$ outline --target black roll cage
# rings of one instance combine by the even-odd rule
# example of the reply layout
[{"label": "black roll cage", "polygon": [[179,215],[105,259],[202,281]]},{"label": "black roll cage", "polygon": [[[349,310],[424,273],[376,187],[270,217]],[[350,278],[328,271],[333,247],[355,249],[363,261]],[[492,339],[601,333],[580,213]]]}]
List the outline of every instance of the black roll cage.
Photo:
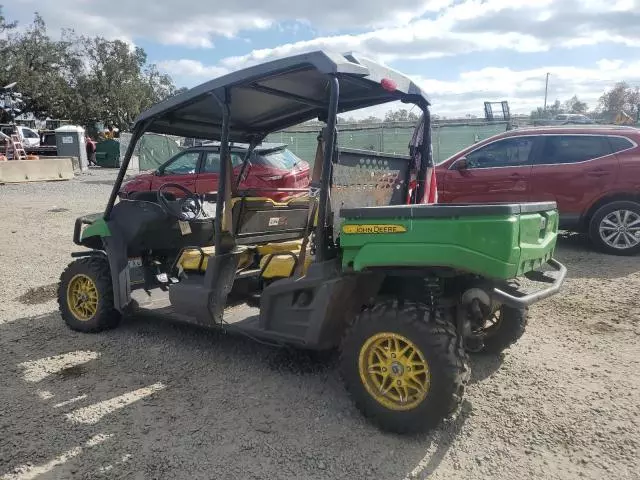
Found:
[{"label": "black roll cage", "polygon": [[[325,143],[324,154],[320,184],[318,211],[318,220],[315,233],[316,253],[318,261],[327,260],[330,248],[329,241],[332,236],[327,235],[328,207],[331,172],[336,143],[337,114],[355,109],[360,105],[367,102],[370,98],[357,98],[339,103],[340,87],[341,82],[364,82],[361,78],[330,72],[328,85],[329,89],[329,101],[325,121],[326,127],[323,139]],[[416,190],[412,203],[421,203],[425,193],[425,180],[428,167],[432,167],[430,114],[428,101],[421,95],[396,92],[386,103],[397,100],[407,104],[414,104],[422,110],[424,124],[422,141],[418,150],[421,157],[420,167],[416,175]],[[137,143],[149,126],[153,123],[154,117],[149,117],[135,125],[132,136],[104,213],[104,220],[109,219]],[[215,255],[226,253],[223,249],[222,238],[222,226],[224,203],[226,189],[227,161],[221,161],[220,178],[216,200],[216,215],[214,221]],[[208,92],[221,107],[222,115],[220,146],[220,159],[228,158],[229,148],[231,87],[224,87],[222,97],[215,92]],[[253,88],[267,94],[279,96],[314,107],[318,106],[316,101],[275,89],[259,86],[252,81],[245,85],[234,85],[233,87]],[[270,132],[266,132],[261,135],[256,135],[251,138],[236,185],[231,184],[234,191],[244,173],[249,159],[253,151]]]}]

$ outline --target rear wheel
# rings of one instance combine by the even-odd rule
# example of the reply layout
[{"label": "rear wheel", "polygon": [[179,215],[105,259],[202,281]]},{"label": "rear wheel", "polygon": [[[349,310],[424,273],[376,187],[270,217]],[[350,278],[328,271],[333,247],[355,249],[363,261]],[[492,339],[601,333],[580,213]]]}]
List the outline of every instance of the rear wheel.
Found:
[{"label": "rear wheel", "polygon": [[58,302],[62,318],[71,329],[84,332],[96,332],[116,327],[120,319],[120,314],[113,308],[113,292],[108,261],[104,258],[95,256],[82,258],[74,261],[64,271],[61,276],[58,288]]},{"label": "rear wheel", "polygon": [[596,247],[606,253],[617,255],[631,255],[640,251],[640,204],[630,201],[614,201],[603,206],[595,212],[589,224],[589,237]]},{"label": "rear wheel", "polygon": [[400,305],[396,302],[384,302],[362,312],[347,331],[342,346],[340,368],[347,389],[361,412],[384,430],[403,433],[424,431],[434,427],[444,418],[454,412],[461,402],[469,373],[466,353],[453,325],[439,313],[432,313],[429,307],[414,303]]},{"label": "rear wheel", "polygon": [[484,346],[481,351],[488,353],[499,353],[518,341],[524,333],[526,328],[527,322],[528,308],[515,308],[504,305],[502,305],[488,321],[483,329],[484,339],[483,337]]}]

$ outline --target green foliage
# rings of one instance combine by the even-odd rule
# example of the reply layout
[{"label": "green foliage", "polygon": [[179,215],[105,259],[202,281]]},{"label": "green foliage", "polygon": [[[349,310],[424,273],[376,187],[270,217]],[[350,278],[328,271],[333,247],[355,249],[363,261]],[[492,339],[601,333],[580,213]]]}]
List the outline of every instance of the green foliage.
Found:
[{"label": "green foliage", "polygon": [[564,108],[567,113],[578,114],[583,114],[587,113],[588,105],[584,102],[580,101],[576,94],[572,98],[565,102]]},{"label": "green foliage", "polygon": [[531,112],[530,116],[532,120],[536,120],[543,119],[547,117],[547,113],[545,112],[543,107],[537,107],[536,109]]},{"label": "green foliage", "polygon": [[530,113],[531,120],[553,119],[557,114],[565,113],[586,114],[588,110],[588,105],[584,102],[580,101],[576,94],[572,98],[563,103],[562,103],[557,98],[554,103],[548,104],[546,110],[542,107],[538,107]]},{"label": "green foliage", "polygon": [[[416,122],[419,120],[420,116],[414,112],[403,109],[398,110],[389,110],[385,115],[384,119],[371,115],[365,118],[357,119],[351,116],[346,118],[338,116],[338,124],[369,124],[382,123],[405,122]],[[436,115],[431,117],[437,117]]]},{"label": "green foliage", "polygon": [[161,73],[154,64],[148,64],[145,51],[139,47],[133,48],[118,39],[113,41],[100,37],[78,37],[71,31],[63,31],[59,41],[48,35],[45,23],[40,15],[36,13],[32,24],[25,29],[15,30],[16,22],[8,23],[2,15],[2,9],[0,5],[0,65],[4,66],[0,71],[0,84],[17,82],[16,89],[24,94],[23,113],[31,114],[37,118],[65,118],[76,124],[92,127],[98,122],[126,130],[140,112],[176,93],[175,85],[169,76]]},{"label": "green foliage", "polygon": [[405,109],[400,109],[394,111],[390,110],[386,113],[384,121],[387,122],[401,122],[412,121],[416,122],[419,120],[419,116],[415,113],[413,111],[409,111]]},{"label": "green foliage", "polygon": [[637,117],[640,106],[640,87],[631,87],[625,82],[618,82],[612,89],[605,92],[599,99],[599,109],[604,117],[610,121],[614,120],[619,113],[624,112],[633,118]]},{"label": "green foliage", "polygon": [[37,13],[33,22],[25,31],[9,34],[3,56],[5,68],[0,73],[0,83],[18,82],[16,89],[24,94],[22,109],[24,113],[30,113],[39,118],[48,116],[60,118],[68,114],[65,99],[71,94],[71,86],[69,80],[74,65],[79,59],[70,52],[71,42],[64,38],[56,42],[48,37],[44,21]]},{"label": "green foliage", "polygon": [[84,54],[82,71],[77,74],[78,107],[77,115],[83,125],[98,122],[103,122],[121,129],[127,129],[139,113],[154,104],[172,95],[176,90],[169,76],[160,73],[155,65],[148,65],[145,51],[137,46],[133,51],[126,43],[119,40],[110,41],[100,37],[81,37],[78,42]]}]

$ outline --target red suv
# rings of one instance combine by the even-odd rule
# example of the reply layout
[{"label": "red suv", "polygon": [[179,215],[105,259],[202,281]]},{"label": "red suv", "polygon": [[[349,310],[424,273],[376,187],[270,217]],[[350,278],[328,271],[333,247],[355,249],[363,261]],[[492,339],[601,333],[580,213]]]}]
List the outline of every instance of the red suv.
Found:
[{"label": "red suv", "polygon": [[629,127],[600,126],[550,127],[521,128],[496,135],[471,146],[449,158],[436,167],[439,201],[445,203],[556,201],[560,214],[560,228],[586,233],[595,245],[605,252],[620,255],[628,255],[640,251],[640,129]]},{"label": "red suv", "polygon": [[[138,192],[156,191],[165,183],[177,183],[198,194],[217,192],[219,179],[220,165],[219,144],[204,145],[186,149],[170,159],[153,172],[142,173],[123,185],[120,191],[120,197],[127,198]],[[254,149],[245,172],[244,179],[239,186],[240,191],[255,189],[257,195],[267,197],[279,201],[307,188],[309,184],[309,164],[300,159],[283,144],[264,144]],[[231,146],[231,157],[235,176],[239,175],[247,147],[243,145]]]}]

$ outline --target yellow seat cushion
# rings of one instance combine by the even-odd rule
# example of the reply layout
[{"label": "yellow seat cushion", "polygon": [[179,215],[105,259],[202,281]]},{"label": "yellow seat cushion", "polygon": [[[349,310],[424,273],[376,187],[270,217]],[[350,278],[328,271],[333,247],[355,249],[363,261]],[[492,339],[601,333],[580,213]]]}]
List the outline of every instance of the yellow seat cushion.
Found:
[{"label": "yellow seat cushion", "polygon": [[[293,254],[297,258],[299,258],[302,245],[302,239],[298,240],[283,242],[275,242],[255,247],[260,257],[260,268],[263,269],[269,258],[273,256],[262,276],[264,278],[285,278],[291,276],[294,265],[294,258],[289,253]],[[312,260],[307,253],[305,260],[305,266],[303,270],[305,272]]]},{"label": "yellow seat cushion", "polygon": [[[294,253],[298,257],[300,253],[302,244],[302,240],[294,240],[296,241],[278,242],[270,243],[253,247],[248,247],[242,252],[238,268],[241,269],[248,267],[253,261],[253,256],[257,252],[260,258],[260,269],[264,266],[267,258],[273,255],[288,252]],[[184,271],[198,271],[205,272],[208,264],[208,258],[215,254],[215,247],[211,246],[201,248],[205,258],[203,258],[199,249],[195,248],[185,250],[182,254],[178,262]],[[289,277],[293,264],[293,258],[289,255],[276,255],[269,265],[263,276],[266,278],[283,277]],[[311,261],[308,254],[307,256],[305,269]]]},{"label": "yellow seat cushion", "polygon": [[[260,260],[260,269],[264,268],[269,258],[274,256],[261,276],[266,279],[279,278],[287,278],[292,275],[294,266],[294,259],[291,255],[283,254],[271,254],[263,256]],[[303,270],[303,275],[306,271],[313,260],[308,253],[305,258],[305,264]],[[299,260],[300,250],[290,252],[298,258]]]},{"label": "yellow seat cushion", "polygon": [[[208,264],[208,258],[215,253],[215,247],[211,246],[212,247],[203,247],[201,251],[205,254],[203,260],[200,250],[194,248],[185,250],[182,254],[178,262],[185,271],[196,271],[205,272]],[[253,253],[251,249],[247,249],[241,253],[238,269],[245,268],[251,264],[253,260]],[[200,265],[201,258],[203,263]]]},{"label": "yellow seat cushion", "polygon": [[265,255],[276,253],[296,251],[300,251],[302,243],[302,239],[298,240],[282,242],[275,242],[263,245],[256,246],[256,250],[261,257]]}]

